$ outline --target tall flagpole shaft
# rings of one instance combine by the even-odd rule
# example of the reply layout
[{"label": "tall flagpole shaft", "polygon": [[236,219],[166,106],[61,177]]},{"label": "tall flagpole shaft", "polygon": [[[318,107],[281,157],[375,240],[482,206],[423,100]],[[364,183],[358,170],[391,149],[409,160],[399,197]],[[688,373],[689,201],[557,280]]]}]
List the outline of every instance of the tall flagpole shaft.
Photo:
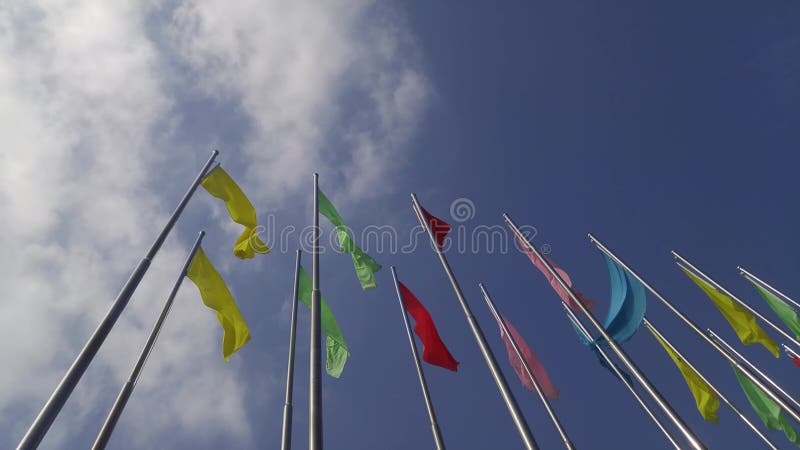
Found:
[{"label": "tall flagpole shaft", "polygon": [[91,450],[104,450],[123,411],[132,393],[146,362],[150,355],[164,323],[170,311],[176,295],[186,274],[187,270],[200,246],[206,232],[200,231],[196,240],[193,245],[158,318],[152,329],[150,334],[131,373],[119,393],[93,445]]},{"label": "tall flagpole shaft", "polygon": [[313,177],[314,182],[313,217],[312,278],[312,296],[310,328],[310,383],[309,406],[309,450],[323,450],[322,421],[321,352],[321,302],[319,272],[319,241],[320,237],[319,218],[319,200],[318,175],[316,172]]},{"label": "tall flagpole shaft", "polygon": [[399,283],[396,273],[395,267],[391,266],[390,268],[394,282],[398,299],[403,317],[409,343],[414,361],[427,410],[436,447],[437,450],[444,450],[445,446],[437,420],[429,392],[426,380],[417,350],[416,344],[412,335],[407,313],[399,287]]},{"label": "tall flagpole shaft", "polygon": [[638,274],[615,255],[590,233],[588,237],[595,246],[605,254],[621,266],[629,273],[633,276],[648,290],[700,337],[710,345],[731,364],[742,372],[752,382],[762,390],[796,421],[800,422],[800,412],[792,406],[772,389],[767,386],[762,380],[749,369],[743,365],[721,347],[716,341],[711,338],[704,332],[692,321],[650,285]]},{"label": "tall flagpole shaft", "polygon": [[67,400],[126,306],[153,259],[160,248],[207,171],[214,161],[219,152],[215,149],[186,192],[164,227],[144,257],[139,263],[121,289],[108,312],[76,358],[43,407],[18,445],[16,450],[29,450],[37,448]]},{"label": "tall flagpole shaft", "polygon": [[545,395],[540,384],[533,374],[531,369],[523,356],[518,344],[508,328],[506,323],[498,312],[494,303],[484,285],[479,282],[479,287],[487,304],[492,314],[501,327],[503,332],[507,337],[517,357],[525,370],[526,374],[534,387],[536,392],[539,397],[558,432],[565,447],[569,450],[575,450],[574,446],[554,411],[549,401]]},{"label": "tall flagpole shaft", "polygon": [[795,358],[800,359],[800,355],[789,347],[784,344],[781,344],[787,354],[791,357]]},{"label": "tall flagpole shaft", "polygon": [[522,440],[528,450],[535,450],[539,448],[519,407],[511,391],[481,330],[468,305],[457,281],[427,222],[423,217],[421,208],[415,195],[411,194],[414,211],[420,223],[424,228],[450,282],[482,354],[513,420]]},{"label": "tall flagpole shaft", "polygon": [[504,213],[503,217],[516,235],[542,263],[580,309],[590,322],[607,342],[610,347],[637,380],[681,432],[692,447],[699,450],[706,447],[686,424],[683,420],[650,381],[641,371],[627,354],[614,340],[564,281],[560,274],[555,271],[549,261],[541,256],[539,252],[522,234],[508,215]]},{"label": "tall flagpole shaft", "polygon": [[296,333],[298,298],[299,273],[301,257],[301,250],[296,250],[296,260],[292,299],[288,360],[286,386],[285,401],[283,414],[281,448],[283,450],[290,450],[291,446],[292,420],[292,402],[294,371]]},{"label": "tall flagpole shaft", "polygon": [[712,330],[708,329],[707,331],[710,336],[724,347],[727,352],[732,355],[738,360],[744,364],[764,380],[768,384],[798,408],[800,408],[800,403],[791,395],[790,395],[773,380],[762,371],[757,368],[754,364],[747,360],[729,344]]},{"label": "tall flagpole shaft", "polygon": [[642,397],[638,393],[625,375],[621,371],[605,351],[601,345],[599,345],[568,305],[562,301],[561,303],[566,312],[567,317],[584,338],[588,342],[592,342],[598,353],[617,377],[627,388],[652,420],[676,450],[682,450],[682,448],[668,430],[659,418],[650,408]]},{"label": "tall flagpole shaft", "polygon": [[742,276],[754,283],[758,284],[764,288],[792,305],[796,308],[800,308],[800,303],[794,300],[787,295],[772,286],[754,275],[739,265],[737,268]]},{"label": "tall flagpole shaft", "polygon": [[787,340],[792,343],[798,348],[800,348],[800,342],[793,336],[786,332],[780,327],[768,319],[756,310],[734,295],[727,290],[714,280],[694,266],[687,260],[677,253],[672,251],[673,256],[681,263],[685,265],[703,278],[719,291],[728,296],[741,306],[760,319]]},{"label": "tall flagpole shaft", "polygon": [[664,335],[660,333],[648,319],[644,317],[643,322],[646,327],[668,345],[671,350],[691,369],[695,372],[702,381],[707,384],[712,391],[748,426],[768,447],[774,450],[780,449],[765,435],[718,389],[687,359],[677,349]]}]

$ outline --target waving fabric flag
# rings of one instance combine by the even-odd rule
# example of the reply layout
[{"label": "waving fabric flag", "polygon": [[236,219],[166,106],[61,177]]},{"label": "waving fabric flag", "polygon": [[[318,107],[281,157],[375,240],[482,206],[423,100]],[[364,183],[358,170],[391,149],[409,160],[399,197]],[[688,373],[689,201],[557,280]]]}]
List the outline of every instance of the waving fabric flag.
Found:
[{"label": "waving fabric flag", "polygon": [[698,410],[704,419],[709,422],[718,423],[719,421],[717,414],[720,405],[720,401],[717,395],[705,381],[688,365],[684,361],[675,351],[654,332],[650,331],[659,342],[674,362],[679,369],[695,399]]},{"label": "waving fabric flag", "polygon": [[429,213],[426,209],[421,207],[422,212],[425,219],[428,223],[431,230],[437,242],[439,247],[442,248],[445,238],[450,231],[452,227],[446,222]]},{"label": "waving fabric flag", "polygon": [[732,299],[726,295],[718,291],[713,287],[683,267],[680,268],[684,273],[701,288],[714,303],[735,331],[743,344],[747,345],[758,342],[767,348],[777,359],[780,355],[778,347],[774,340],[757,324],[753,315]]},{"label": "waving fabric flag", "polygon": [[318,192],[319,212],[327,218],[335,227],[340,248],[340,251],[351,254],[357,276],[363,290],[374,288],[377,286],[374,274],[383,267],[378,263],[353,242],[348,229],[339,213],[322,191]]},{"label": "waving fabric flag", "polygon": [[623,268],[605,254],[603,254],[607,264],[611,284],[610,307],[604,323],[604,330],[618,343],[625,343],[635,334],[642,322],[646,309],[646,291],[643,285]]},{"label": "waving fabric flag", "polygon": [[431,316],[427,310],[411,291],[400,281],[399,286],[404,307],[415,320],[414,331],[423,343],[423,352],[422,359],[430,364],[442,367],[456,372],[459,363],[452,356],[440,337]]},{"label": "waving fabric flag", "polygon": [[[579,307],[575,303],[567,292],[545,266],[518,236],[515,235],[519,244],[533,264],[543,273],[552,287],[560,298],[575,311],[580,311]],[[571,280],[568,274],[562,269],[554,263],[551,259],[547,258],[548,262],[564,281],[573,291],[578,299],[581,300],[588,310],[592,311],[596,308],[594,301],[583,296],[581,292],[573,288]]]},{"label": "waving fabric flag", "polygon": [[198,249],[187,270],[186,275],[198,287],[203,303],[208,307],[216,311],[217,317],[223,329],[223,336],[222,347],[224,360],[229,362],[230,356],[250,340],[249,329],[242,316],[230,292],[222,278],[208,259],[202,248]]},{"label": "waving fabric flag", "polygon": [[[331,376],[339,379],[350,353],[337,322],[326,301],[322,297],[320,298],[321,310],[320,323],[322,332],[326,335],[326,372]],[[299,271],[298,288],[298,299],[311,310],[313,284],[311,279],[303,267],[301,266]]]},{"label": "waving fabric flag", "polygon": [[797,432],[792,426],[781,410],[778,404],[774,402],[771,398],[737,369],[733,367],[736,376],[741,386],[753,408],[762,420],[768,429],[777,430],[782,430],[788,439],[796,445],[800,446],[800,437]]},{"label": "waving fabric flag", "polygon": [[789,329],[793,332],[796,337],[800,338],[800,320],[795,310],[781,299],[757,284],[753,283],[754,286],[760,294],[766,301],[773,310]]},{"label": "waving fabric flag", "polygon": [[265,254],[269,252],[269,248],[254,232],[257,225],[256,212],[252,204],[237,184],[221,167],[217,166],[200,182],[209,194],[224,201],[227,209],[233,221],[246,227],[234,244],[234,255],[241,259],[253,258],[255,253]]},{"label": "waving fabric flag", "polygon": [[[542,389],[544,393],[549,399],[554,400],[558,399],[559,393],[553,384],[547,372],[526,342],[511,323],[501,314],[499,314],[508,329],[512,337],[535,379]],[[502,326],[498,319],[498,325],[508,353],[509,362],[522,383],[526,388],[535,393],[536,391],[535,387],[531,381],[520,359],[517,355],[509,338],[504,332]]]}]

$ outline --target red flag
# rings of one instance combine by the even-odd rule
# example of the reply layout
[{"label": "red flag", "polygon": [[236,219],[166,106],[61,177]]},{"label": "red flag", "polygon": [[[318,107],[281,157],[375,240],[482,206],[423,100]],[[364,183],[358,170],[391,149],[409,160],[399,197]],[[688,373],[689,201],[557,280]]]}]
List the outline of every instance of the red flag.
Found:
[{"label": "red flag", "polygon": [[419,300],[415,296],[403,283],[399,283],[403,303],[406,309],[415,320],[414,331],[419,337],[423,344],[423,360],[433,365],[439,366],[453,371],[457,371],[458,362],[452,356],[440,338],[433,321],[429,313]]},{"label": "red flag", "polygon": [[451,226],[446,222],[429,213],[426,209],[421,207],[422,212],[440,248],[443,246],[443,243],[446,236],[451,230]]},{"label": "red flag", "polygon": [[[515,235],[520,245],[533,264],[542,272],[561,299],[575,311],[580,311],[579,307],[574,302],[567,292],[537,256],[533,254],[519,236]],[[572,288],[572,283],[568,274],[551,260],[547,258],[548,262],[564,281],[566,285]],[[573,288],[573,291],[578,299],[591,311],[595,309],[595,305],[594,301],[583,296],[581,292]]]},{"label": "red flag", "polygon": [[800,358],[794,355],[790,355],[793,362],[796,366],[800,367]]},{"label": "red flag", "polygon": [[[500,316],[507,327],[535,379],[542,389],[543,393],[551,400],[555,400],[559,397],[559,392],[552,383],[545,369],[525,341],[514,327],[501,313]],[[498,321],[502,337],[505,343],[510,363],[523,385],[533,392],[537,392],[521,361],[514,350],[511,342]]]}]

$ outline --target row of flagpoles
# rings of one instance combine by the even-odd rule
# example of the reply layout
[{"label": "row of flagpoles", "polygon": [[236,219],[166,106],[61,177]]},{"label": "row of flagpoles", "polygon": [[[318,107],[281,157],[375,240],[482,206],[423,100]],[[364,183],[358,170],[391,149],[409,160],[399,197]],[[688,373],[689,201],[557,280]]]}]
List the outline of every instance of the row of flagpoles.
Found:
[{"label": "row of flagpoles", "polygon": [[[589,240],[605,257],[611,279],[612,291],[609,312],[603,324],[594,316],[595,303],[576,290],[566,272],[540,253],[506,213],[502,217],[531,262],[543,274],[559,298],[569,324],[574,327],[581,341],[594,351],[601,363],[623,384],[674,449],[707,448],[622,347],[643,324],[655,337],[681,372],[704,419],[716,423],[719,404],[724,403],[769,449],[779,448],[760,429],[660,332],[645,315],[648,291],[731,365],[749,402],[768,429],[780,429],[792,443],[800,444],[800,438],[788,419],[800,424],[800,403],[711,329],[703,330],[590,233]],[[282,450],[291,449],[292,431],[295,347],[298,302],[303,302],[310,310],[309,422],[309,449],[322,450],[322,339],[325,334],[325,371],[336,379],[341,375],[350,351],[327,301],[321,296],[319,259],[320,213],[334,225],[341,251],[351,255],[358,281],[364,290],[376,287],[375,273],[382,267],[353,241],[348,229],[335,207],[319,188],[318,176],[314,173],[312,271],[310,277],[301,264],[301,251],[296,254],[290,325],[289,351],[281,441]],[[199,185],[224,202],[232,220],[246,227],[234,244],[234,256],[245,260],[270,249],[253,233],[257,226],[255,209],[233,179],[214,161],[219,152],[214,150],[148,251],[126,282],[105,317],[76,358],[16,448],[33,449],[39,445],[126,306],[153,259]],[[250,340],[249,330],[227,286],[200,246],[205,233],[200,231],[128,379],[124,383],[95,440],[93,449],[105,448],[150,355],[184,277],[191,279],[199,290],[203,302],[216,313],[223,330],[222,350],[225,360]],[[770,327],[795,348],[782,344],[786,353],[800,367],[800,321],[794,308],[800,308],[797,302],[739,266],[739,273],[752,283],[794,336],[739,299],[679,254],[672,252],[680,269],[707,294],[732,327],[743,344],[760,343],[778,358],[781,352],[776,342],[758,325],[756,318]],[[438,423],[422,361],[456,372],[458,364],[443,342],[428,311],[408,287],[399,280],[395,266],[390,268],[436,449],[445,449],[444,437]],[[451,226],[427,211],[412,193],[412,210],[428,237],[523,444],[528,449],[540,448],[474,315],[442,248]],[[575,448],[552,403],[559,395],[541,362],[511,323],[505,318],[482,283],[477,285],[499,328],[512,367],[522,384],[537,395],[566,449]],[[424,346],[420,357],[408,317],[415,319],[413,330]]]}]

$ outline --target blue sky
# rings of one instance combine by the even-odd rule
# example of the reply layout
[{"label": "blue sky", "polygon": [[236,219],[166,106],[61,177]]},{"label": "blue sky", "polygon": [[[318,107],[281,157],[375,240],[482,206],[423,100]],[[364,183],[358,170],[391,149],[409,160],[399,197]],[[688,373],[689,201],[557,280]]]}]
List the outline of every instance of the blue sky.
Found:
[{"label": "blue sky", "polygon": [[[585,237],[591,231],[702,327],[712,328],[793,393],[798,369],[784,356],[777,361],[760,347],[743,347],[708,299],[672,263],[669,251],[674,249],[772,319],[772,313],[734,269],[741,264],[792,296],[800,292],[796,238],[800,217],[794,211],[800,89],[798,6],[795,2],[698,4],[689,2],[600,4],[378,3],[351,0],[332,3],[225,2],[124,4],[28,2],[0,6],[0,111],[8,150],[0,155],[1,249],[0,280],[6,288],[0,304],[0,349],[8,356],[0,372],[0,447],[15,445],[210,152],[219,147],[221,163],[240,183],[273,233],[287,232],[289,246],[248,262],[234,259],[230,248],[241,228],[229,222],[221,205],[201,190],[191,202],[114,331],[44,441],[41,448],[87,448],[145,340],[198,229],[208,230],[204,248],[229,284],[251,329],[252,339],[227,365],[220,356],[221,330],[191,284],[186,283],[110,445],[114,448],[273,448],[279,445],[293,261],[300,230],[311,222],[311,173],[319,171],[321,186],[356,233],[371,225],[394,227],[404,244],[416,224],[408,193],[416,192],[426,209],[471,233],[480,226],[502,225],[502,212],[537,230],[535,244],[550,246],[552,258],[569,272],[577,288],[597,301],[601,318],[608,304],[609,281],[603,260]],[[461,362],[458,373],[424,366],[446,443],[453,449],[523,448],[435,255],[425,244],[410,252],[370,251],[386,268],[378,273],[378,289],[362,292],[347,257],[329,250],[321,257],[322,287],[353,353],[340,380],[324,378],[324,438],[329,449],[431,448],[432,442],[388,267],[396,264],[399,277],[428,308],[453,356]],[[523,388],[508,367],[499,333],[476,287],[480,280],[537,354],[562,394],[553,405],[578,448],[668,448],[665,440],[626,391],[577,340],[547,282],[520,252],[449,250],[448,258],[542,448],[559,448],[559,439],[535,396]],[[650,335],[641,331],[624,347],[709,448],[758,448],[760,442],[722,405],[719,425],[703,422],[678,371]],[[736,404],[757,422],[728,365],[653,298],[647,317]],[[308,313],[300,308],[294,428],[296,449],[307,447]],[[450,207],[456,199],[469,199],[475,215],[461,223],[450,218]],[[767,433],[778,445],[789,447],[780,432]]]}]

